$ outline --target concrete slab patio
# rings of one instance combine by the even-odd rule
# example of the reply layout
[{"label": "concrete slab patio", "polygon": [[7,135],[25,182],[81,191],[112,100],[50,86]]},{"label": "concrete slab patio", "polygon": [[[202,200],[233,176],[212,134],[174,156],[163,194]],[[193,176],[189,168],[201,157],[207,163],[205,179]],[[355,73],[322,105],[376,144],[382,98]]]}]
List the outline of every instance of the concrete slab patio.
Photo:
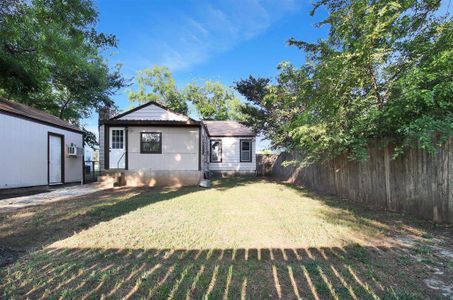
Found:
[{"label": "concrete slab patio", "polygon": [[51,202],[63,200],[86,195],[104,190],[110,188],[99,183],[95,182],[89,184],[73,186],[64,187],[48,192],[44,192],[37,194],[8,198],[0,200],[0,212],[5,212],[27,207],[32,206],[46,204]]}]

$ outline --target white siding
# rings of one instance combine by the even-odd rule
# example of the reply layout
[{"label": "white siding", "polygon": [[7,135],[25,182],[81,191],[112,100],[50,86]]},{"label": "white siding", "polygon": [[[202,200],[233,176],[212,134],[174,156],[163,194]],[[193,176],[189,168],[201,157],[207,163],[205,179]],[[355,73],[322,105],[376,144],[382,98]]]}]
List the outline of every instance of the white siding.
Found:
[{"label": "white siding", "polygon": [[[198,170],[199,166],[198,159],[199,161],[199,129],[196,127],[128,127],[128,166],[129,170],[177,170],[181,171]],[[140,132],[162,132],[162,154],[140,154]]]},{"label": "white siding", "polygon": [[117,119],[121,120],[145,120],[168,121],[187,121],[188,117],[173,113],[155,105],[152,104],[136,111],[130,113]]},{"label": "white siding", "polygon": [[240,153],[239,148],[241,139],[251,139],[244,137],[210,137],[211,140],[215,140],[219,139],[222,140],[222,163],[217,163],[209,162],[209,170],[214,171],[234,171],[238,172],[243,171],[252,172],[256,171],[256,142],[254,138],[252,140],[252,162],[240,162]]},{"label": "white siding", "polygon": [[[67,149],[67,145],[73,143],[78,147],[83,147],[82,134],[30,121],[0,113],[0,189],[5,188],[24,187],[29,186],[44,185],[48,185],[48,166],[47,164],[48,132],[51,132],[64,135],[65,143],[65,154]],[[73,158],[65,155],[65,182],[72,182],[81,181],[83,177],[82,170],[82,157]]]}]

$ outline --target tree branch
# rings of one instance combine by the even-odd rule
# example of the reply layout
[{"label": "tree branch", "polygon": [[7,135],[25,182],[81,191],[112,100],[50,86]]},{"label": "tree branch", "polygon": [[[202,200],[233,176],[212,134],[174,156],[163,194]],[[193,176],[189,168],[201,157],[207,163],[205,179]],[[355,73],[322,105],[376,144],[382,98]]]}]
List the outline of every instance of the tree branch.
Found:
[{"label": "tree branch", "polygon": [[35,48],[23,49],[17,49],[17,48],[6,43],[4,43],[4,47],[7,51],[9,53],[13,55],[17,54],[30,53],[35,52],[36,50]]},{"label": "tree branch", "polygon": [[371,77],[372,84],[375,91],[375,95],[377,99],[379,108],[382,109],[384,104],[383,101],[382,97],[380,94],[379,88],[376,77],[374,73],[371,61],[368,64],[368,70]]},{"label": "tree branch", "polygon": [[60,109],[59,118],[62,119],[63,119],[63,114],[67,108],[72,99],[71,98],[67,98],[69,99],[65,101],[63,105]]}]

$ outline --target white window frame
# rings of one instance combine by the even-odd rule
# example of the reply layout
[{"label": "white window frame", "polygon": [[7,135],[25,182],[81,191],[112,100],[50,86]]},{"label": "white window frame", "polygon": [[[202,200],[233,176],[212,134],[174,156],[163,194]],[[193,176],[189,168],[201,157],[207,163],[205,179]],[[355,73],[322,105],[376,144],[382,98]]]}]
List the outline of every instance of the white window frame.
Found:
[{"label": "white window frame", "polygon": [[[240,161],[241,162],[251,162],[253,161],[252,154],[253,145],[253,141],[249,139],[240,139],[239,147]],[[243,143],[248,143],[249,145],[249,149],[247,150],[243,150],[242,147]],[[249,158],[248,160],[244,159],[243,158],[243,152],[248,153],[249,153]]]}]

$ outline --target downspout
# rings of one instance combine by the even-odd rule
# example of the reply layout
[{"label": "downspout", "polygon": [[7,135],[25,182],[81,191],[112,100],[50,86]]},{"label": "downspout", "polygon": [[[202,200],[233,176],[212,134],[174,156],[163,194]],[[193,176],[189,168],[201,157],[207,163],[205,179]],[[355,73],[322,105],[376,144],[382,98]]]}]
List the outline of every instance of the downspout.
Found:
[{"label": "downspout", "polygon": [[128,170],[128,126],[126,126],[125,129],[125,170]]},{"label": "downspout", "polygon": [[198,132],[199,130],[199,146],[198,153],[199,151],[198,160],[198,170],[200,171],[202,170],[201,165],[202,165],[201,160],[202,159],[201,154],[201,148],[202,144],[201,139],[202,132],[201,128],[202,124],[201,123]]},{"label": "downspout", "polygon": [[81,184],[85,184],[86,183],[85,172],[85,167],[84,154],[84,150],[85,144],[83,134],[82,135],[82,180]]}]

